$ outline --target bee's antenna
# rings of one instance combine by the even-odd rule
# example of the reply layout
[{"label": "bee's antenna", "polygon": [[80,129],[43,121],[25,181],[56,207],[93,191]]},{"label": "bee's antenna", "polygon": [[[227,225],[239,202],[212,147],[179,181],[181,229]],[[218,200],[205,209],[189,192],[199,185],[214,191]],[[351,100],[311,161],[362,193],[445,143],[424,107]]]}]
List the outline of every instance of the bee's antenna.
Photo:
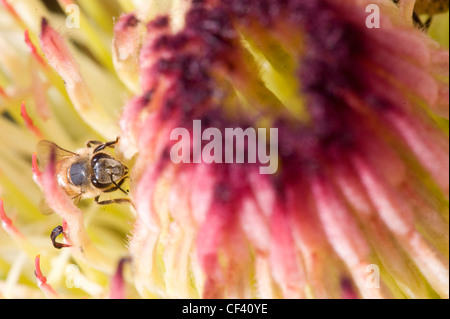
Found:
[{"label": "bee's antenna", "polygon": [[112,174],[110,174],[111,181],[115,186],[116,188],[120,190],[126,195],[128,195],[128,192],[124,190],[120,187],[120,185],[113,181]]}]

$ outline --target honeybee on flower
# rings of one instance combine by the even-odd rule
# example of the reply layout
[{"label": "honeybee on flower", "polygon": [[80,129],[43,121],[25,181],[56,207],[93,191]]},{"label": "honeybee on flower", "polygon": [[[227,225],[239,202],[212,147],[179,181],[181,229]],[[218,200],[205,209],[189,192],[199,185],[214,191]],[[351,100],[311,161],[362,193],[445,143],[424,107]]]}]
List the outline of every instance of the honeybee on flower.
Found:
[{"label": "honeybee on flower", "polygon": [[[67,297],[224,298],[448,298],[448,34],[437,26],[448,25],[448,14],[422,7],[424,1],[375,1],[380,10],[380,28],[372,29],[365,27],[367,0],[294,0],[240,1],[236,0],[157,1],[59,1],[60,8],[47,8],[41,1],[2,0],[0,11],[0,40],[0,104],[2,109],[0,144],[15,154],[0,153],[1,215],[5,232],[2,236],[0,278],[0,294],[14,298],[24,291],[27,296]],[[54,162],[38,168],[32,153],[42,138],[74,150],[87,140],[113,141],[119,135],[121,143],[114,149],[129,169],[129,205],[96,205],[87,199],[77,207],[58,182]],[[209,139],[226,137],[226,129],[277,129],[276,173],[260,175],[258,162],[195,161],[199,150],[207,149]],[[72,262],[78,265],[77,288],[64,286],[64,269]],[[79,28],[65,28],[67,5],[79,5]],[[193,121],[202,121],[200,139],[171,140],[173,130],[187,132],[186,136],[195,136]],[[55,251],[48,237],[55,224],[63,224],[52,236],[64,235],[65,248]],[[174,162],[169,154],[176,144],[189,151],[189,161]],[[55,215],[41,216],[37,204],[42,193]],[[84,170],[77,166],[66,175],[75,185],[84,178]],[[425,13],[433,16],[427,28],[417,27],[419,15]],[[251,154],[250,132],[238,146],[245,154]],[[208,148],[218,158],[227,152],[225,139],[220,147]],[[112,187],[120,191],[120,179],[110,175]],[[29,185],[33,177],[39,187],[22,188],[16,185]],[[18,105],[25,99],[27,103],[21,117]],[[12,246],[21,248],[19,256],[7,248]],[[266,137],[266,146],[257,149],[270,150],[270,139]],[[32,285],[35,270],[38,286]]]}]

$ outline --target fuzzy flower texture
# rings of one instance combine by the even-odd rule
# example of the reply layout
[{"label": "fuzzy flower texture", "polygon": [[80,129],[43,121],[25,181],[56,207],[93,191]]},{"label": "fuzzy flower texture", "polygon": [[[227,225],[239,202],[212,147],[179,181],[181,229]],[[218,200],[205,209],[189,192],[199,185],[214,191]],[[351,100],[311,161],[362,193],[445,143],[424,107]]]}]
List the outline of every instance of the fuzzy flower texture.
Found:
[{"label": "fuzzy flower texture", "polygon": [[[448,1],[436,0],[109,0],[64,0],[52,1],[0,0],[0,236],[0,298],[449,298],[449,102]],[[97,205],[91,197],[73,202],[55,178],[59,168],[54,151],[44,168],[36,160],[37,143],[45,138],[72,152],[85,147],[88,140],[112,141],[121,138],[110,154],[131,169],[122,187],[126,192],[103,193],[100,198],[128,197],[132,203]],[[229,128],[277,128],[278,136],[277,171],[273,174],[260,174],[261,163],[209,163],[195,158],[195,148],[206,147],[207,141],[185,140],[182,149],[192,150],[191,164],[171,160],[171,150],[182,142],[169,138],[174,129],[183,128],[193,136],[193,121],[200,120],[202,132],[211,127],[219,135]],[[60,224],[57,241],[69,247],[54,249],[49,234]],[[250,150],[248,142],[240,150]]]}]

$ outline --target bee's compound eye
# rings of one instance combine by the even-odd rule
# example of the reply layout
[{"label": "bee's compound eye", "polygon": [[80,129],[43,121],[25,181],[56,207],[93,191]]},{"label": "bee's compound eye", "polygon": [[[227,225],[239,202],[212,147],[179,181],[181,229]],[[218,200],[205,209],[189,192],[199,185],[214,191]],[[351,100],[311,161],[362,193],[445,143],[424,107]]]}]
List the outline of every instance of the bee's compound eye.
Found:
[{"label": "bee's compound eye", "polygon": [[73,185],[78,186],[86,182],[86,181],[88,177],[88,170],[85,164],[83,163],[76,163],[72,164],[68,172],[68,176]]}]

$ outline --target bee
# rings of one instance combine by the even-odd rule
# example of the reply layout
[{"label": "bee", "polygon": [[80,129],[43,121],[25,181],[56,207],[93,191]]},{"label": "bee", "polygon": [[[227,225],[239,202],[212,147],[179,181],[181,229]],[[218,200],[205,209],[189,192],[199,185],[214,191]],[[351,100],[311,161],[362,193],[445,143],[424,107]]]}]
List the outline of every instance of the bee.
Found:
[{"label": "bee", "polygon": [[[427,31],[431,24],[434,15],[442,13],[446,13],[449,9],[449,5],[450,1],[448,0],[416,0],[413,15],[413,21],[416,26],[420,29]],[[420,15],[429,15],[428,19],[424,22],[421,20]],[[394,3],[398,3],[400,0],[393,0]]]},{"label": "bee", "polygon": [[422,14],[433,15],[447,12],[449,9],[449,0],[416,0],[415,8],[414,9],[416,13],[416,14],[420,15]]},{"label": "bee", "polygon": [[43,167],[48,163],[50,158],[49,154],[54,153],[56,158],[55,165],[56,177],[59,185],[65,192],[69,196],[77,203],[84,198],[93,198],[97,204],[102,205],[117,203],[130,203],[129,198],[118,198],[106,200],[100,200],[101,194],[119,190],[126,195],[128,195],[127,191],[123,190],[122,185],[128,176],[129,170],[125,165],[103,150],[110,148],[114,148],[119,140],[118,136],[115,141],[105,142],[95,141],[91,140],[86,143],[86,147],[77,150],[73,152],[63,149],[54,143],[46,140],[40,141],[37,148],[37,157],[39,162],[39,166]]}]

